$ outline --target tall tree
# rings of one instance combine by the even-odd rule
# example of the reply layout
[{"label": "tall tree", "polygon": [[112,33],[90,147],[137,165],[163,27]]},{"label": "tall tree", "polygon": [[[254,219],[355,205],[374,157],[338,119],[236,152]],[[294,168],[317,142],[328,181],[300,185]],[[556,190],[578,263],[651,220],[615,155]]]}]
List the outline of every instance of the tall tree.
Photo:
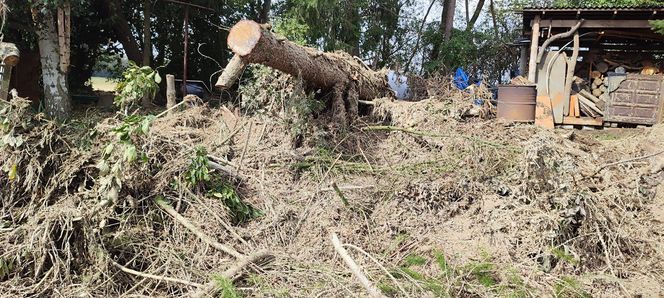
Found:
[{"label": "tall tree", "polygon": [[[46,114],[52,118],[63,120],[70,118],[72,108],[67,77],[68,69],[69,53],[68,44],[64,43],[59,35],[69,35],[71,28],[64,20],[67,15],[71,13],[69,2],[59,3],[59,6],[48,5],[48,3],[37,3],[32,8],[33,19],[37,28],[36,32],[38,39],[38,44],[41,61],[42,77],[44,92],[44,101]],[[56,19],[61,23],[56,25]],[[60,18],[55,16],[60,14]]]},{"label": "tall tree", "polygon": [[490,5],[489,7],[492,20],[493,27],[494,33],[497,37],[499,35],[499,31],[497,21],[497,17],[494,2],[493,0],[490,0]]},{"label": "tall tree", "polygon": [[136,36],[132,31],[131,24],[125,14],[125,10],[121,0],[102,0],[105,6],[107,13],[107,18],[111,21],[114,32],[117,39],[121,44],[129,60],[130,60],[140,65],[143,61],[143,56],[142,52],[139,48],[138,42]]},{"label": "tall tree", "polygon": [[479,0],[475,10],[472,16],[469,21],[468,21],[466,30],[468,31],[473,29],[475,24],[479,17],[484,6],[485,0]]},{"label": "tall tree", "polygon": [[456,7],[456,0],[443,0],[443,7],[441,15],[441,19],[438,30],[439,34],[442,38],[438,38],[434,40],[432,51],[430,56],[431,60],[437,60],[439,56],[440,49],[442,41],[448,41],[451,37],[453,26]]},{"label": "tall tree", "polygon": [[262,5],[259,18],[259,22],[262,23],[267,23],[270,21],[269,17],[272,4],[272,1],[270,0],[264,0]]},{"label": "tall tree", "polygon": [[143,42],[142,65],[147,66],[151,66],[152,54],[152,34],[151,25],[152,9],[152,5],[151,0],[144,0],[143,7],[143,24],[142,28]]}]

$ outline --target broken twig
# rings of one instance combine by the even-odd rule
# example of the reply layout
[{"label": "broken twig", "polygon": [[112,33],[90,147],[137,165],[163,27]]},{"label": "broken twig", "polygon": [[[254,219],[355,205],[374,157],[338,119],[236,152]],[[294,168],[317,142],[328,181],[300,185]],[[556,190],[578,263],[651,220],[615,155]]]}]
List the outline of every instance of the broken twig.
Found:
[{"label": "broken twig", "polygon": [[342,258],[346,265],[351,271],[361,284],[367,291],[370,297],[376,298],[381,297],[385,297],[369,280],[363,273],[361,268],[350,256],[346,250],[343,246],[336,233],[331,233],[331,240],[334,247],[337,252]]},{"label": "broken twig", "polygon": [[138,276],[146,278],[158,280],[168,282],[178,283],[199,288],[205,287],[204,285],[189,281],[175,278],[156,275],[145,273],[131,269],[127,268],[112,260],[110,260],[114,266],[124,272]]},{"label": "broken twig", "polygon": [[177,221],[197,236],[204,242],[219,250],[235,257],[239,259],[244,258],[244,255],[238,252],[233,248],[220,243],[213,239],[202,231],[188,220],[181,215],[170,205],[161,198],[154,198],[157,205],[170,215]]}]

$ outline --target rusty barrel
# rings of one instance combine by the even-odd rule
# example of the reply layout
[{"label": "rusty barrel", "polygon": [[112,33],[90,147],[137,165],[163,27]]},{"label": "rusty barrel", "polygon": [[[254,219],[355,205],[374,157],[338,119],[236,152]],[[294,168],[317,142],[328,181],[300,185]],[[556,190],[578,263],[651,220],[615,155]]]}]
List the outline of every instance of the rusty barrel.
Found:
[{"label": "rusty barrel", "polygon": [[521,122],[533,122],[535,119],[536,99],[537,95],[536,86],[532,85],[508,85],[504,86],[499,86],[497,105],[497,117],[512,121]]}]

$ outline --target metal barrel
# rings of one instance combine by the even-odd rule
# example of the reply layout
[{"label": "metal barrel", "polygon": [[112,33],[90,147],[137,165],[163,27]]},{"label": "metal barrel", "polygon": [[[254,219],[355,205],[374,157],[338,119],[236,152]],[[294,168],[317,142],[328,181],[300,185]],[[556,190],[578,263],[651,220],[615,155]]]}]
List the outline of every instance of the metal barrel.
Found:
[{"label": "metal barrel", "polygon": [[537,95],[536,86],[532,85],[511,85],[507,86],[499,86],[498,94],[497,113],[497,117],[516,122],[533,122],[535,119],[535,114]]}]

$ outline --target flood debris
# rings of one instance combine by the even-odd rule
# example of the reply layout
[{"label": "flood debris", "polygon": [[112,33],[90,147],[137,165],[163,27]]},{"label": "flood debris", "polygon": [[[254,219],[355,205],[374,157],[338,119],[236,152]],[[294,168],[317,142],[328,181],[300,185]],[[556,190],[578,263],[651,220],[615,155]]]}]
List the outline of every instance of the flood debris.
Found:
[{"label": "flood debris", "polygon": [[[288,105],[313,102],[296,79],[267,70],[259,81],[263,88],[244,88],[247,103],[255,95],[252,112],[240,117],[226,108],[211,108],[196,99],[156,115],[104,116],[79,123],[57,124],[27,110],[27,100],[3,101],[0,115],[3,125],[0,158],[1,168],[0,291],[12,295],[117,296],[130,295],[207,297],[217,292],[259,296],[281,295],[306,296],[364,293],[392,297],[439,295],[493,296],[514,295],[534,296],[582,293],[599,297],[653,292],[640,286],[644,279],[659,285],[661,277],[650,274],[664,269],[659,259],[662,222],[657,219],[664,205],[659,147],[664,133],[661,125],[635,132],[599,131],[559,133],[525,125],[499,123],[489,117],[466,117],[466,111],[484,91],[458,90],[449,76],[427,80],[428,98],[415,102],[375,99],[372,113],[361,117],[345,131],[331,131],[312,110]],[[338,256],[339,244],[356,266],[352,274]],[[344,241],[331,243],[330,234]]]}]

